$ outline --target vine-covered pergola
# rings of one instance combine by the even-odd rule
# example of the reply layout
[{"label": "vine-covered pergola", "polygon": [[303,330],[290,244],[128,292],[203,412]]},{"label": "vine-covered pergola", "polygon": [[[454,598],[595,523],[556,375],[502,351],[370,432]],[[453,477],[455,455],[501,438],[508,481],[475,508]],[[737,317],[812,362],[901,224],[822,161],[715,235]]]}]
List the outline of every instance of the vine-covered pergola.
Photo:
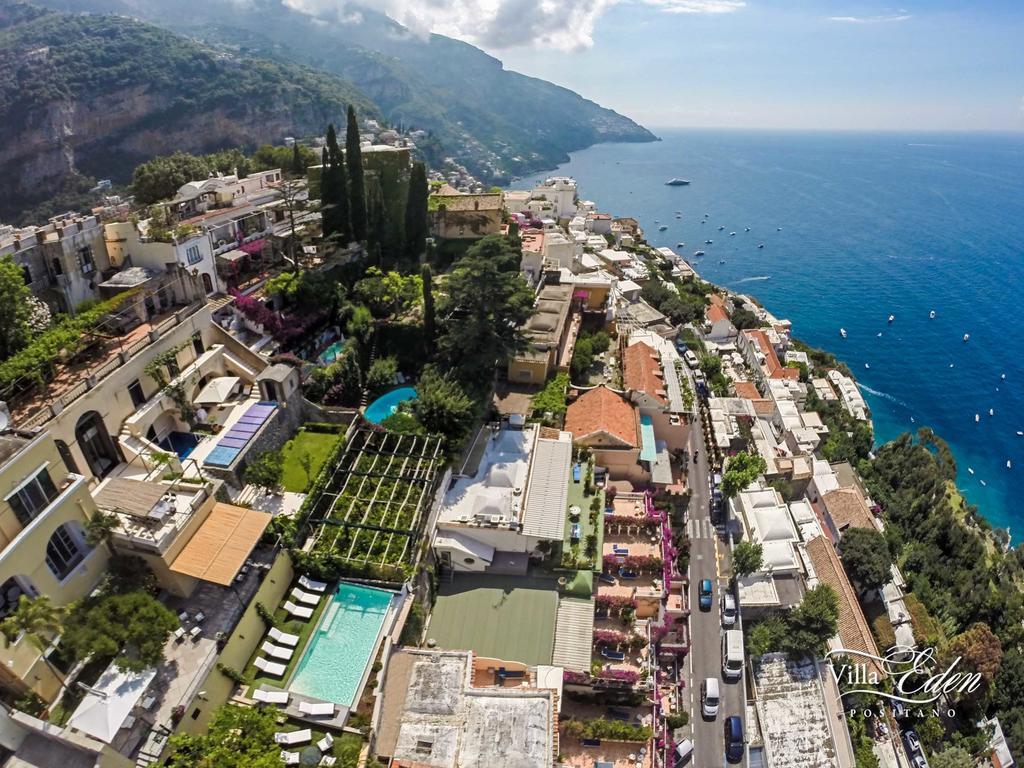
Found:
[{"label": "vine-covered pergola", "polygon": [[355,432],[343,450],[312,506],[309,521],[314,529],[312,550],[318,553],[334,555],[353,562],[381,565],[400,565],[412,561],[436,487],[438,476],[445,464],[441,437],[398,434],[363,427]]}]

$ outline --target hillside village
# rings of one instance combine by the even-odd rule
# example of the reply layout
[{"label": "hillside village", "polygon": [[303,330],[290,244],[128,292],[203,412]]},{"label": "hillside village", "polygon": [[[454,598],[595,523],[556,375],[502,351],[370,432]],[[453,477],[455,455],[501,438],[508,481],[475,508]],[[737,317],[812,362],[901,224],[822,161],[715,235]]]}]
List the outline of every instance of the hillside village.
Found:
[{"label": "hillside village", "polygon": [[[701,280],[699,257],[648,245],[638,221],[587,200],[573,178],[553,177],[526,189],[486,189],[455,161],[429,172],[417,155],[417,138],[350,114],[348,128],[274,149],[280,166],[184,179],[167,198],[143,205],[127,197],[26,228],[0,227],[3,291],[26,310],[1,343],[0,574],[2,756],[18,766],[320,766],[654,768],[729,763],[780,768],[928,765],[921,741],[940,719],[869,702],[851,714],[826,658],[828,650],[859,654],[875,672],[890,646],[925,647],[937,624],[888,550],[884,506],[861,471],[872,449],[871,414],[844,364],[799,342],[792,324],[748,297]],[[997,718],[977,732],[977,765],[1014,765]]]}]

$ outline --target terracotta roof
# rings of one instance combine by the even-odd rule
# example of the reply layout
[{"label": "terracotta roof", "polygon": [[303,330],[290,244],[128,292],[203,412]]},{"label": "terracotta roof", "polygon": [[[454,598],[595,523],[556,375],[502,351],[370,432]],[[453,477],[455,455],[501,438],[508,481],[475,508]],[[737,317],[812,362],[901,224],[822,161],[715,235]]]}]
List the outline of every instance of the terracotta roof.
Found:
[{"label": "terracotta roof", "polygon": [[716,306],[725,309],[726,307],[725,302],[721,295],[717,293],[712,293],[709,298],[709,301],[712,306]]},{"label": "terracotta roof", "polygon": [[476,210],[487,211],[500,210],[503,206],[503,196],[499,194],[459,194],[455,195],[433,195],[438,205],[443,205],[447,211],[472,211]]},{"label": "terracotta roof", "polygon": [[[825,536],[819,536],[806,543],[806,550],[810,558],[819,581],[832,587],[835,591],[838,598],[839,616],[839,636],[842,645],[845,649],[875,656],[880,655],[856,595],[832,543]],[[877,663],[865,657],[853,656],[851,661],[864,663],[881,677],[881,671]]]},{"label": "terracotta roof", "polygon": [[789,368],[782,365],[777,356],[770,340],[764,332],[758,329],[750,329],[742,331],[754,344],[758,345],[765,357],[764,369],[768,377],[774,379],[799,379],[799,370],[795,368]]},{"label": "terracotta roof", "polygon": [[775,406],[773,402],[769,400],[760,398],[751,401],[753,405],[755,413],[760,416],[769,416],[775,412]]},{"label": "terracotta roof", "polygon": [[827,493],[822,497],[826,510],[840,536],[845,528],[849,527],[877,529],[874,522],[874,518],[857,488],[840,488]]},{"label": "terracotta roof", "polygon": [[665,395],[665,386],[659,360],[654,349],[642,341],[629,345],[624,354],[623,364],[624,368],[624,383],[627,390],[646,393],[662,404],[668,404]]},{"label": "terracotta roof", "polygon": [[542,230],[530,228],[520,233],[522,250],[539,253],[543,251],[545,238],[545,234]]},{"label": "terracotta roof", "polygon": [[713,303],[707,306],[705,314],[706,318],[709,323],[715,323],[723,320],[727,321],[729,320],[729,316],[724,307],[719,304]]},{"label": "terracotta roof", "polygon": [[733,384],[737,397],[753,400],[757,400],[762,398],[762,396],[753,382],[743,381],[735,381]]},{"label": "terracotta roof", "polygon": [[587,438],[604,433],[624,447],[636,447],[638,443],[638,417],[632,405],[624,397],[601,385],[586,392],[568,407],[566,415],[565,429],[573,434],[574,442],[587,444]]}]

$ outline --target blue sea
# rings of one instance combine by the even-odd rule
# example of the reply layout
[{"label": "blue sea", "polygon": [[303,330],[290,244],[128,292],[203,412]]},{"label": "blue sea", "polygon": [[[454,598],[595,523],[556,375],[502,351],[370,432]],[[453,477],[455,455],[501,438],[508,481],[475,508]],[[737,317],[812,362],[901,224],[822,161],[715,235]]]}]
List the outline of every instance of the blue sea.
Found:
[{"label": "blue sea", "polygon": [[[651,243],[677,248],[706,279],[755,296],[776,315],[793,320],[795,336],[835,353],[855,371],[871,410],[879,443],[927,424],[949,443],[958,461],[958,482],[967,497],[996,527],[1010,526],[1016,542],[1024,535],[1024,511],[1015,504],[1024,475],[1024,418],[1024,198],[1024,135],[779,132],[679,130],[661,132],[662,141],[648,144],[602,144],[577,153],[556,173],[576,177],[582,198],[595,201],[601,211],[637,217]],[[689,187],[664,186],[671,176],[691,180]],[[557,172],[548,172],[515,182],[517,189]]]}]

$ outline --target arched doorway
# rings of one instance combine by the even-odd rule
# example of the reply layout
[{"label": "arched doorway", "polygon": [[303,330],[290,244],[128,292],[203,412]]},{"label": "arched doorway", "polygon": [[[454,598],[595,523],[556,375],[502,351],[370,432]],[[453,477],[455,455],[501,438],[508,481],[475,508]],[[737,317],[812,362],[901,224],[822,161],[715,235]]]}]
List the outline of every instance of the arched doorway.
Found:
[{"label": "arched doorway", "polygon": [[98,478],[104,478],[121,460],[114,444],[99,414],[93,410],[82,416],[77,423],[75,431],[76,440],[85,457],[91,474]]},{"label": "arched doorway", "polygon": [[214,290],[212,280],[209,274],[205,272],[201,274],[204,290],[206,294],[211,294]]},{"label": "arched doorway", "polygon": [[15,611],[21,596],[33,597],[39,594],[27,577],[19,575],[9,577],[0,587],[0,619],[5,618]]},{"label": "arched doorway", "polygon": [[61,582],[68,578],[79,564],[83,561],[91,549],[85,539],[84,531],[79,523],[73,521],[64,524],[57,528],[51,536],[47,544],[45,556],[47,566],[55,578]]}]

